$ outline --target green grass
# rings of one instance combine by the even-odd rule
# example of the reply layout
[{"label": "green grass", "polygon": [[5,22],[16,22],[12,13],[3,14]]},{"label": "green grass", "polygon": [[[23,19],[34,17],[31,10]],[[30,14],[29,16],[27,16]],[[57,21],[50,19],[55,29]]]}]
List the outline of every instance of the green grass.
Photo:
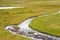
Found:
[{"label": "green grass", "polygon": [[54,14],[56,15],[45,16],[37,18],[31,22],[30,27],[40,32],[46,33],[54,36],[59,36],[60,38],[60,14]]},{"label": "green grass", "polygon": [[[17,9],[10,9],[10,10],[0,10],[0,40],[32,40],[28,38],[25,38],[19,35],[19,36],[18,35],[13,35],[13,34],[11,34],[11,33],[4,29],[8,25],[18,24],[21,23],[23,21],[28,18],[33,16],[39,16],[39,15],[50,14],[57,11],[60,10],[60,5],[59,4],[60,4],[60,1],[58,0],[57,1],[51,1],[51,0],[48,1],[47,0],[44,1],[44,0],[18,0],[18,1],[15,1],[15,0],[4,0],[4,1],[0,1],[0,6],[23,6],[24,8],[20,8],[19,9],[17,8]],[[50,2],[51,1],[51,2]],[[41,3],[42,2],[42,3]]]}]

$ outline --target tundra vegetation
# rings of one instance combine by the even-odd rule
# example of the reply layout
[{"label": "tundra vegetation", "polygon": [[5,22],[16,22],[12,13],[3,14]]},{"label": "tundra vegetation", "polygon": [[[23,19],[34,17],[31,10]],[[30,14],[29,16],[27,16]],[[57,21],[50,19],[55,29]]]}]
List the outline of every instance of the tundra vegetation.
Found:
[{"label": "tundra vegetation", "polygon": [[[0,4],[1,8],[3,6],[21,6],[25,8],[10,9],[3,9],[5,10],[0,9],[0,40],[32,40],[30,38],[26,38],[21,36],[22,35],[17,36],[19,35],[14,35],[10,33],[6,30],[5,29],[5,28],[7,25],[18,24],[25,20],[26,19],[30,17],[43,15],[46,14],[50,14],[55,12],[59,10],[60,10],[60,4],[59,6],[60,2],[59,0],[44,0],[46,1],[42,0],[44,1],[40,0],[0,0]],[[60,34],[55,34],[58,35]],[[41,20],[42,20],[42,19],[41,18]],[[45,20],[45,19],[44,18],[44,20]],[[33,23],[32,22],[32,24],[33,24]],[[36,24],[36,26],[37,26],[37,25]],[[33,29],[34,29],[34,28],[33,27]],[[38,30],[39,32],[39,29]],[[57,30],[56,29],[56,31],[57,31]]]},{"label": "tundra vegetation", "polygon": [[57,12],[57,14],[46,16],[40,17],[35,19],[35,21],[34,19],[30,25],[30,27],[40,32],[46,33],[51,35],[60,37],[60,13],[58,14]]}]

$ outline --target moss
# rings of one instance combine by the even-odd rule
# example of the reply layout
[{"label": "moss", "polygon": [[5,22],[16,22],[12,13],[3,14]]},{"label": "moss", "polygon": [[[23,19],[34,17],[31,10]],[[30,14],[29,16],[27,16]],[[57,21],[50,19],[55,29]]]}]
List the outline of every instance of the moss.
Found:
[{"label": "moss", "polygon": [[34,32],[28,32],[28,34],[34,34]]}]

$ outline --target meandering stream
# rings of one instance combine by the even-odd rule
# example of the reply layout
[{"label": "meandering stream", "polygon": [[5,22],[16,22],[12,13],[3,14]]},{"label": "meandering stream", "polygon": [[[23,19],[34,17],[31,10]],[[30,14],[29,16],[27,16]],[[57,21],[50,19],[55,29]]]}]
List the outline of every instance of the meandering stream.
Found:
[{"label": "meandering stream", "polygon": [[[27,19],[26,20],[19,24],[17,26],[20,28],[17,30],[13,27],[17,25],[13,25],[10,25],[5,28],[6,29],[13,34],[19,34],[23,36],[24,37],[32,38],[32,40],[60,40],[60,37],[56,37],[46,34],[39,32],[30,28],[29,25],[33,19],[34,20],[36,18],[38,18],[36,17],[32,17]],[[60,13],[60,11],[57,12],[52,14],[46,15],[42,15],[45,16],[54,15]],[[38,16],[38,17],[42,17],[43,16]]]},{"label": "meandering stream", "polygon": [[0,9],[8,9],[19,8],[25,8],[22,6],[12,6],[10,7],[0,7]]}]

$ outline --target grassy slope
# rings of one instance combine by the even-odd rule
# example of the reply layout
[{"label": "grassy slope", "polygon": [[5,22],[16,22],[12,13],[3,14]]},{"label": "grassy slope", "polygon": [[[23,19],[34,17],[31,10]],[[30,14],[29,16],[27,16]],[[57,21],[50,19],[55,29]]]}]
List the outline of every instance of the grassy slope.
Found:
[{"label": "grassy slope", "polygon": [[[26,8],[18,9],[4,10],[0,10],[0,40],[32,40],[30,39],[19,36],[15,35],[13,35],[6,30],[4,29],[6,25],[17,24],[21,23],[21,22],[27,18],[32,16],[36,16],[45,14],[49,14],[57,11],[60,9],[60,6],[56,4],[59,4],[60,2],[60,1],[52,1],[52,2],[37,0],[39,1],[35,0],[19,0],[19,2],[17,2],[13,0],[12,1],[10,0],[11,1],[7,0],[6,1],[2,1],[0,2],[0,6],[24,6]],[[41,4],[41,2],[42,2],[42,3]],[[56,7],[56,5],[57,5],[57,6]]]},{"label": "grassy slope", "polygon": [[37,18],[35,20],[34,19],[30,25],[30,27],[34,29],[40,31],[38,32],[42,32],[56,36],[59,36],[60,38],[60,14],[57,14],[55,15],[48,16]]}]

